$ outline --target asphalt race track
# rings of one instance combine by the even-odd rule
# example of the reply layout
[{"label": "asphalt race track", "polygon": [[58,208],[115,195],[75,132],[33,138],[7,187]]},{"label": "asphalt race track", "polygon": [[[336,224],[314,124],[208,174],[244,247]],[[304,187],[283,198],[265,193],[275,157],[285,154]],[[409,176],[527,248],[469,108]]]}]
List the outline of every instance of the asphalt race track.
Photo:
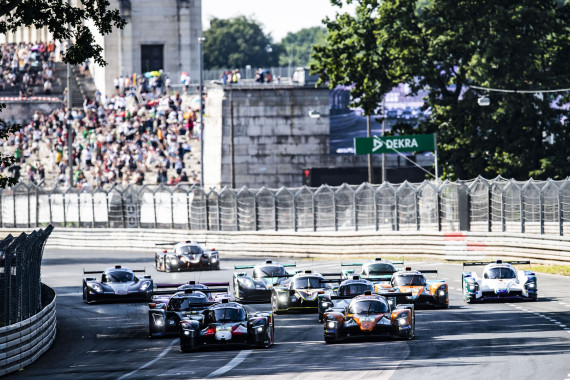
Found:
[{"label": "asphalt race track", "polygon": [[[146,303],[86,305],[82,302],[81,287],[83,268],[95,270],[118,264],[135,269],[145,268],[157,282],[214,281],[232,281],[233,265],[256,263],[261,259],[241,257],[226,258],[221,251],[222,270],[209,272],[159,273],[153,268],[153,253],[98,251],[65,251],[45,250],[41,280],[55,289],[57,296],[58,331],[56,340],[51,349],[30,366],[5,378],[86,379],[132,379],[253,378],[262,376],[266,379],[355,379],[365,378],[386,379],[446,379],[469,378],[492,379],[570,379],[570,277],[538,274],[539,302],[465,304],[461,298],[461,265],[444,263],[405,263],[417,269],[438,268],[440,279],[446,279],[450,288],[450,308],[446,310],[417,310],[416,339],[409,341],[359,341],[328,345],[323,342],[323,326],[318,323],[316,314],[280,315],[276,317],[276,344],[268,350],[244,348],[200,351],[186,354],[179,352],[178,339],[148,339],[148,307]],[[297,268],[327,272],[340,271],[339,260],[297,260]],[[248,305],[249,310],[270,310],[267,305]],[[279,259],[283,263],[291,260]]]}]

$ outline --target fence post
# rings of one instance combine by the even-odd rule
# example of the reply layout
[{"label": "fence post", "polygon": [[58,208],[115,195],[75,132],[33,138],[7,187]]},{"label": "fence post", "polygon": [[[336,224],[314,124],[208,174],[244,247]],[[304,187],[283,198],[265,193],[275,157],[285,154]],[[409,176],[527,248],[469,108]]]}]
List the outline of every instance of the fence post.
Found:
[{"label": "fence post", "polygon": [[544,198],[543,189],[540,189],[539,196],[539,212],[540,230],[540,234],[544,236]]},{"label": "fence post", "polygon": [[154,191],[152,192],[153,196],[153,205],[154,223],[154,227],[156,230],[157,226],[157,217],[156,200],[156,192]]},{"label": "fence post", "polygon": [[91,207],[92,212],[91,213],[92,217],[92,221],[91,221],[92,226],[90,227],[94,228],[95,226],[95,199],[94,201],[95,195],[94,197],[95,193],[93,190],[91,193]]},{"label": "fence post", "polygon": [[333,206],[332,204],[333,209],[334,225],[335,232],[336,231],[338,231],[338,215],[336,205],[336,197],[334,192],[332,192],[333,200],[332,198]]},{"label": "fence post", "polygon": [[253,207],[254,221],[254,225],[255,231],[258,231],[259,229],[259,218],[257,204],[257,194],[255,194],[253,198]]},{"label": "fence post", "polygon": [[419,201],[418,190],[416,189],[414,189],[414,201],[415,199],[414,205],[415,209],[416,229],[418,231],[420,231],[420,225],[419,206]]},{"label": "fence post", "polygon": [[27,227],[30,228],[31,226],[31,205],[30,194],[30,190],[31,189],[27,188],[27,201],[28,205],[27,209],[28,213],[27,222]]},{"label": "fence post", "polygon": [[395,193],[395,207],[394,209],[395,213],[394,218],[394,222],[393,227],[395,231],[399,231],[399,198],[397,190]]},{"label": "fence post", "polygon": [[312,216],[313,232],[317,231],[316,230],[316,210],[315,199],[315,195],[314,193],[310,193],[312,194]]},{"label": "fence post", "polygon": [[442,227],[441,208],[441,194],[440,190],[442,189],[438,189],[436,195],[436,211],[437,225],[438,231],[442,231]]},{"label": "fence post", "polygon": [[564,235],[563,225],[564,225],[563,221],[564,215],[563,205],[562,198],[562,186],[558,191],[558,210],[559,230],[559,235],[562,236]]},{"label": "fence post", "polygon": [[294,231],[297,232],[298,230],[297,212],[296,198],[294,194],[293,197],[293,211],[294,227]]},{"label": "fence post", "polygon": [[174,195],[174,191],[171,191],[170,193],[170,197],[171,215],[171,229],[174,229]]},{"label": "fence post", "polygon": [[375,231],[379,231],[379,219],[378,210],[377,199],[377,195],[376,191],[373,191],[374,200],[373,205],[374,215]]},{"label": "fence post", "polygon": [[66,200],[65,193],[60,194],[62,195],[63,214],[63,221],[64,227],[67,227],[67,215],[66,204]]},{"label": "fence post", "polygon": [[357,205],[357,201],[356,190],[353,194],[353,203],[354,217],[354,221],[355,231],[358,231],[358,214]]},{"label": "fence post", "polygon": [[230,191],[234,196],[234,205],[235,223],[235,230],[239,232],[240,231],[239,220],[239,216],[238,199],[237,194],[234,194],[233,190],[230,190]]},{"label": "fence post", "polygon": [[506,229],[505,206],[504,191],[505,190],[501,189],[501,216],[502,232],[506,232]]},{"label": "fence post", "polygon": [[523,188],[519,189],[520,205],[520,219],[521,229],[521,233],[524,233],[525,231],[525,214],[524,197],[522,189]]},{"label": "fence post", "polygon": [[273,194],[271,194],[275,196],[273,196],[273,210],[274,226],[274,230],[277,231],[278,231],[278,220],[277,196]]},{"label": "fence post", "polygon": [[487,232],[492,232],[492,220],[491,216],[492,212],[492,204],[491,199],[492,201],[492,195],[491,188],[487,186]]}]

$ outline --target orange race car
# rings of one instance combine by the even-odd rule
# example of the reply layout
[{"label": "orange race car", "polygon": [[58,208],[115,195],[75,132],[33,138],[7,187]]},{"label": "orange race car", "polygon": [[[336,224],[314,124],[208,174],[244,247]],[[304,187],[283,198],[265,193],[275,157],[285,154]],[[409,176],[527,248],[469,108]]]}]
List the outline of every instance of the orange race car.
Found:
[{"label": "orange race car", "polygon": [[397,300],[398,303],[412,303],[417,306],[420,305],[429,305],[444,309],[449,308],[449,303],[448,286],[444,280],[427,280],[423,274],[432,273],[437,274],[437,270],[424,270],[420,271],[411,269],[410,267],[406,267],[404,271],[395,272],[392,276],[390,284],[376,284],[374,289],[378,292],[392,291],[401,292],[408,292],[413,295],[405,297],[399,297]]},{"label": "orange race car", "polygon": [[[378,294],[368,291],[363,295],[353,298],[347,307],[328,309],[324,315],[324,338],[326,343],[333,343],[347,338],[362,337],[388,337],[413,339],[415,335],[415,310],[414,305],[408,304],[395,305],[395,297],[405,297],[412,294],[393,292],[382,294]],[[344,296],[332,296],[333,300]]]}]

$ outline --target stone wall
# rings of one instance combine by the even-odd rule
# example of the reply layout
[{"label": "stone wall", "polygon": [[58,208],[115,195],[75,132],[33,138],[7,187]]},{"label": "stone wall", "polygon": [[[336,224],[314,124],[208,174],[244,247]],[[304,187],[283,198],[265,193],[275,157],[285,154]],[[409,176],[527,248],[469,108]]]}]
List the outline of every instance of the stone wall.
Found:
[{"label": "stone wall", "polygon": [[[302,167],[360,167],[367,166],[366,156],[334,156],[329,154],[329,95],[330,89],[298,86],[276,86],[268,85],[231,87],[233,86],[208,87],[205,122],[204,143],[204,176],[205,188],[231,186],[230,130],[233,120],[234,142],[235,187],[239,188],[245,186],[256,188],[264,186],[274,188],[284,186],[302,186]],[[318,111],[320,118],[313,118],[308,115],[312,111]],[[233,107],[233,119],[230,113]]]}]

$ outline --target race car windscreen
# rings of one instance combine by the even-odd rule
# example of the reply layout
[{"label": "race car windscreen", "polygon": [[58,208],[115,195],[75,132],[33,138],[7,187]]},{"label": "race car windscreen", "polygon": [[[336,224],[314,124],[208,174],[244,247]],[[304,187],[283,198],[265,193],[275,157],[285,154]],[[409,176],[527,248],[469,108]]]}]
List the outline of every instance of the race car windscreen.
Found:
[{"label": "race car windscreen", "polygon": [[167,310],[171,311],[187,311],[199,306],[202,305],[206,306],[208,302],[207,296],[202,296],[198,297],[193,297],[173,298],[169,301]]},{"label": "race car windscreen", "polygon": [[422,275],[398,275],[400,276],[396,276],[393,280],[394,285],[401,286],[422,286],[426,285],[426,281],[424,276]]},{"label": "race car windscreen", "polygon": [[389,312],[389,308],[388,304],[384,301],[378,300],[362,300],[356,301],[351,303],[349,307],[348,314],[372,314],[385,313]]},{"label": "race car windscreen", "polygon": [[366,284],[351,284],[347,285],[340,286],[338,292],[340,296],[342,296],[359,295],[364,294],[365,291],[372,291],[374,290],[372,285]]},{"label": "race car windscreen", "polygon": [[202,250],[199,246],[193,245],[185,245],[178,247],[178,248],[176,253],[181,254],[202,254]]},{"label": "race car windscreen", "polygon": [[267,277],[272,277],[279,276],[287,274],[285,268],[280,266],[262,266],[264,267],[259,267],[255,268],[253,272],[253,276],[256,278]]},{"label": "race car windscreen", "polygon": [[102,276],[102,282],[110,282],[114,283],[129,282],[134,281],[135,277],[133,273],[124,271],[112,271],[110,272],[104,273]]},{"label": "race car windscreen", "polygon": [[245,310],[240,308],[228,307],[226,308],[217,308],[213,310],[209,310],[208,315],[209,323],[235,322],[240,322],[246,320],[246,315]]},{"label": "race car windscreen", "polygon": [[516,272],[513,270],[509,268],[490,268],[485,272],[484,277],[484,278],[489,279],[512,279],[516,278]]},{"label": "race car windscreen", "polygon": [[390,264],[384,263],[373,263],[375,264],[371,264],[364,266],[362,271],[364,275],[377,275],[388,274],[396,272],[396,270],[394,266]]},{"label": "race car windscreen", "polygon": [[319,277],[300,277],[295,279],[291,286],[291,289],[305,289],[322,288],[323,286],[321,282],[321,278]]}]

